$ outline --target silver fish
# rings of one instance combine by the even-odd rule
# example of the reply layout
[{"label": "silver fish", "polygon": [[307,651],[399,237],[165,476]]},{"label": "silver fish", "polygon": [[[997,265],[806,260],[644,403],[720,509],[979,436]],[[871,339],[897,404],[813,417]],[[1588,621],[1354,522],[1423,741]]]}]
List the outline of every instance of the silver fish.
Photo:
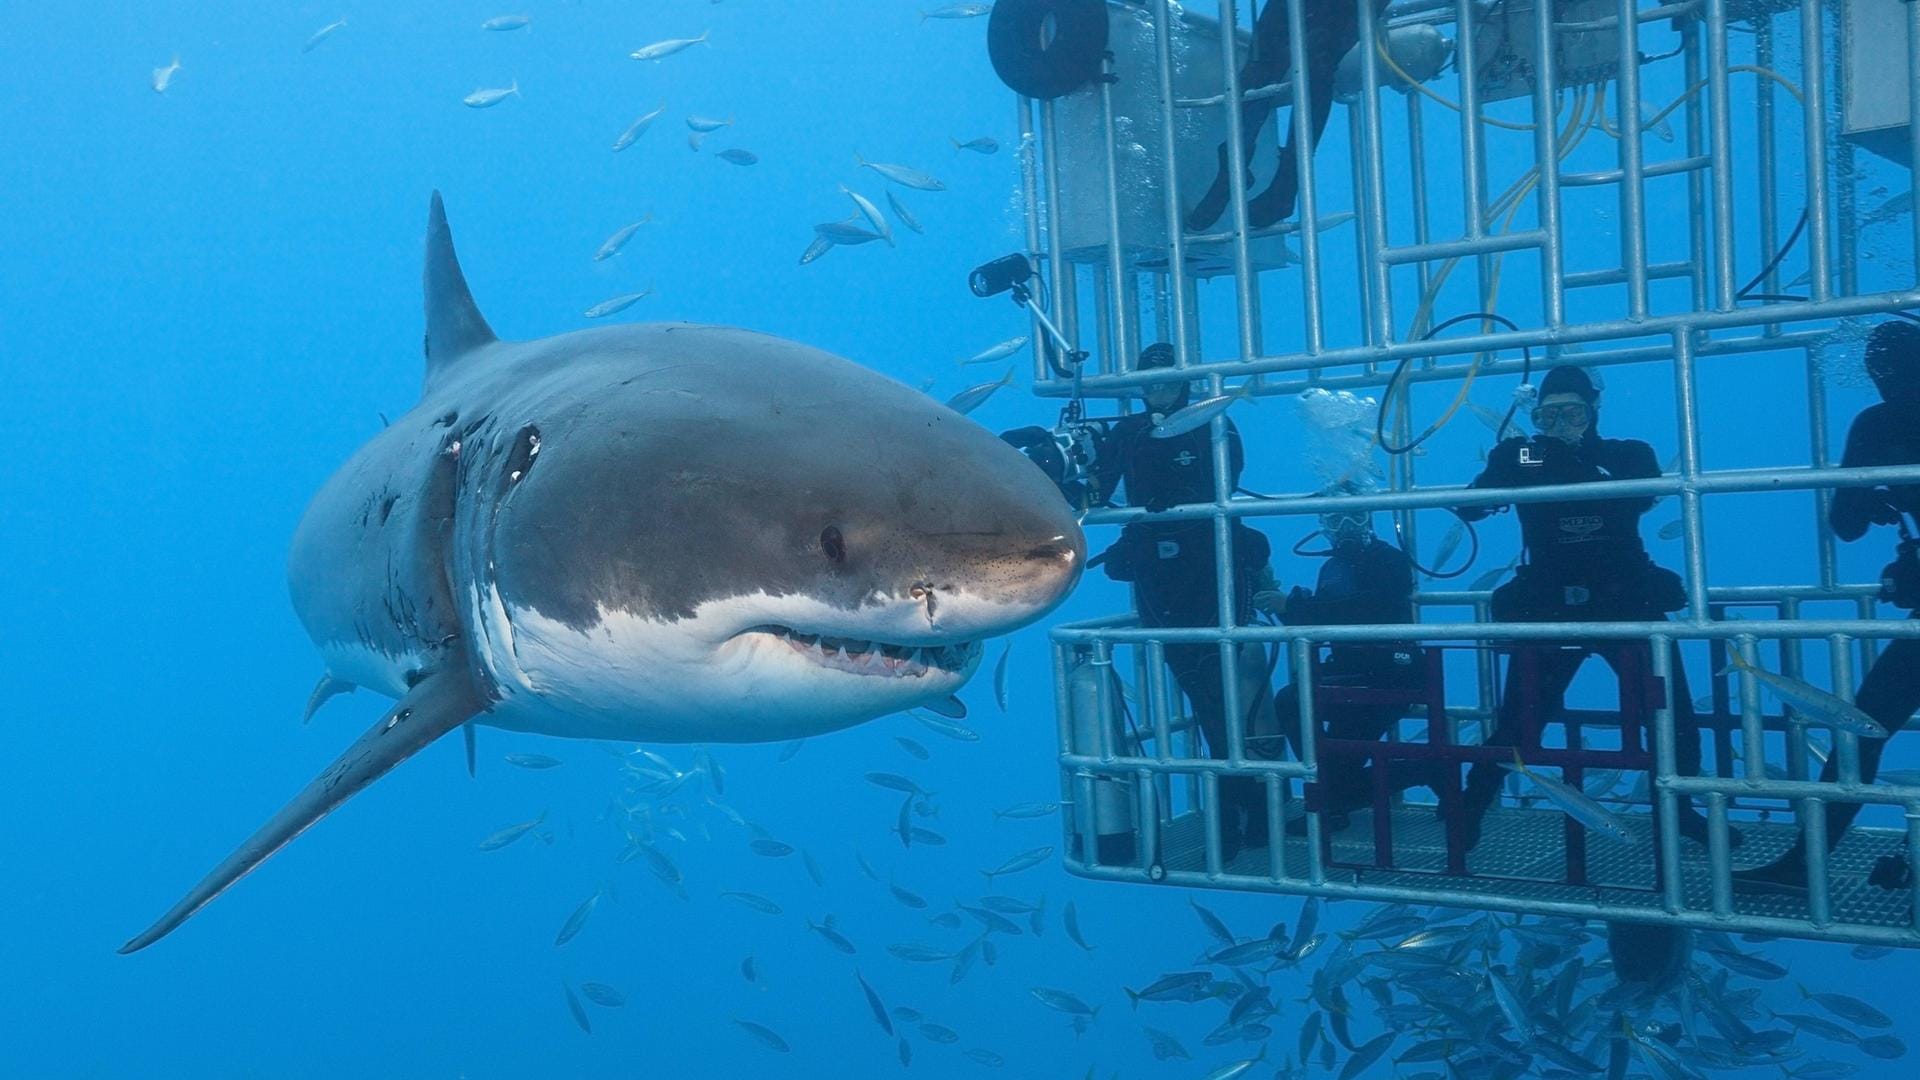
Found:
[{"label": "silver fish", "polygon": [[693,132],[705,134],[733,124],[733,119],[729,118],[724,120],[693,116],[688,116],[685,123]]},{"label": "silver fish", "polygon": [[1911,213],[1914,208],[1914,191],[1910,189],[1905,192],[1894,196],[1859,219],[1859,227],[1867,227]]},{"label": "silver fish", "polygon": [[532,20],[529,15],[504,15],[487,19],[480,25],[480,29],[487,31],[501,32],[517,30],[529,26]]},{"label": "silver fish", "polygon": [[564,764],[561,760],[546,755],[534,753],[510,753],[503,756],[506,763],[530,770],[542,770],[554,768]]},{"label": "silver fish", "polygon": [[809,877],[817,887],[826,887],[823,872],[814,858],[810,853],[803,849],[800,853],[802,858],[803,865]]},{"label": "silver fish", "polygon": [[1469,586],[1469,591],[1484,591],[1493,587],[1496,582],[1507,573],[1513,570],[1518,564],[1519,558],[1517,554],[1513,561],[1502,567],[1488,571],[1475,579]]},{"label": "silver fish", "polygon": [[993,811],[996,818],[1031,819],[1050,816],[1060,810],[1060,803],[1054,802],[1031,801],[1019,803],[1005,809]]},{"label": "silver fish", "polygon": [[964,1056],[977,1063],[992,1068],[998,1068],[1004,1065],[1005,1059],[1000,1055],[984,1048],[972,1048],[962,1052]]},{"label": "silver fish", "polygon": [[1236,940],[1231,931],[1217,915],[1207,908],[1190,899],[1190,904],[1210,934],[1218,942],[1231,945]]},{"label": "silver fish", "polygon": [[664,882],[671,886],[679,886],[683,880],[681,871],[671,858],[654,846],[643,841],[635,844],[647,858],[651,871]]},{"label": "silver fish", "polygon": [[877,206],[861,194],[841,183],[839,190],[848,196],[863,217],[871,224],[873,231],[891,247],[895,246],[891,228]]},{"label": "silver fish", "polygon": [[929,19],[947,19],[952,20],[972,18],[989,14],[992,10],[992,4],[988,2],[962,2],[953,3],[931,11],[923,11],[919,13],[922,21]]},{"label": "silver fish", "polygon": [[1458,549],[1466,535],[1466,526],[1464,522],[1456,520],[1443,537],[1438,549],[1432,567],[1437,572],[1446,566],[1447,562]]},{"label": "silver fish", "polygon": [[719,159],[740,166],[752,166],[759,162],[758,156],[749,151],[737,148],[730,148],[715,154]]},{"label": "silver fish", "polygon": [[953,954],[933,947],[909,943],[889,945],[886,950],[896,958],[908,962],[928,963],[943,962],[953,958]]},{"label": "silver fish", "polygon": [[1207,1074],[1202,1080],[1233,1080],[1246,1074],[1260,1062],[1261,1058],[1257,1057],[1250,1059],[1245,1059],[1227,1064]]},{"label": "silver fish", "polygon": [[895,736],[895,742],[906,752],[918,760],[925,761],[930,759],[930,753],[923,745],[912,739],[902,736]]},{"label": "silver fish", "polygon": [[916,190],[935,191],[945,190],[946,186],[936,178],[912,168],[895,164],[873,163],[856,154],[856,162],[858,166],[872,170],[891,182]]},{"label": "silver fish", "polygon": [[1804,997],[1844,1020],[1867,1027],[1886,1028],[1893,1026],[1893,1021],[1881,1011],[1863,1001],[1843,994],[1825,993],[1811,993],[1803,986],[1796,984]]},{"label": "silver fish", "polygon": [[586,1033],[591,1033],[590,1021],[583,1006],[569,985],[563,980],[563,990],[568,1008],[576,1024]]},{"label": "silver fish", "polygon": [[1784,676],[1750,664],[1736,652],[1729,665],[1718,673],[1722,677],[1736,671],[1746,673],[1789,705],[1807,721],[1833,727],[1862,737],[1885,739],[1889,734],[1882,726],[1856,706],[1801,680]]},{"label": "silver fish", "polygon": [[658,108],[638,118],[618,136],[612,146],[612,152],[619,153],[634,144],[665,111],[667,105],[663,102]]},{"label": "silver fish", "polygon": [[701,149],[703,143],[706,138],[708,133],[694,132],[689,134],[687,141],[688,148],[693,152],[698,153]]},{"label": "silver fish", "polygon": [[870,783],[878,787],[919,796],[926,796],[934,794],[925,790],[915,780],[895,773],[877,772],[868,772],[864,778]]},{"label": "silver fish", "polygon": [[995,878],[1029,869],[1046,861],[1053,855],[1054,849],[1050,846],[1042,846],[1017,854],[995,869],[980,871],[990,882]]},{"label": "silver fish", "polygon": [[965,366],[992,362],[1014,355],[1028,344],[1029,338],[1025,336],[1019,336],[988,347],[968,358],[958,361],[959,366]]},{"label": "silver fish", "polygon": [[1669,541],[1679,538],[1683,533],[1685,526],[1684,519],[1675,519],[1662,525],[1657,531],[1656,535],[1661,540]]},{"label": "silver fish", "polygon": [[1023,935],[1021,928],[1003,915],[983,907],[977,907],[961,904],[955,904],[960,910],[975,918],[982,926],[987,934],[997,932],[1013,935]]},{"label": "silver fish", "polygon": [[1250,391],[1254,383],[1249,381],[1230,394],[1217,395],[1186,406],[1152,427],[1150,437],[1157,439],[1173,438],[1205,425]]},{"label": "silver fish", "polygon": [[774,901],[758,894],[748,892],[728,891],[723,891],[719,895],[724,898],[732,899],[755,911],[770,915],[780,915],[783,909]]},{"label": "silver fish", "polygon": [[995,154],[999,149],[999,144],[994,138],[984,136],[963,142],[959,140],[950,138],[956,151],[963,150],[968,150],[985,155]]},{"label": "silver fish", "polygon": [[630,54],[631,59],[645,61],[656,61],[684,50],[694,45],[707,42],[710,32],[704,31],[699,37],[683,39],[668,39],[644,46]]},{"label": "silver fish", "polygon": [[1163,976],[1140,991],[1122,987],[1136,1010],[1140,1001],[1160,1002],[1167,1001],[1191,1003],[1205,998],[1213,978],[1210,972],[1194,971]]},{"label": "silver fish", "polygon": [[1532,781],[1560,809],[1588,828],[1622,842],[1632,842],[1632,835],[1616,815],[1582,792],[1559,780],[1533,772],[1523,762],[1516,751],[1513,766],[1503,766],[1517,772]]},{"label": "silver fish", "polygon": [[750,983],[757,982],[757,972],[755,960],[751,954],[741,961],[740,970],[744,979]]},{"label": "silver fish", "polygon": [[1003,647],[1003,651],[996,664],[993,677],[993,686],[996,703],[1002,713],[1008,712],[1009,702],[1007,679],[1011,645],[1010,641]]},{"label": "silver fish", "polygon": [[462,103],[470,108],[479,109],[491,107],[511,96],[515,96],[520,94],[516,78],[508,88],[491,89],[487,88],[477,89],[462,99]]},{"label": "silver fish", "polygon": [[1525,1044],[1533,1039],[1534,1031],[1525,1009],[1513,991],[1497,973],[1489,969],[1486,973],[1489,989],[1499,1010],[1506,1020],[1517,1040]]},{"label": "silver fish", "polygon": [[624,1007],[625,998],[618,990],[608,985],[595,982],[583,982],[580,987],[581,993],[594,1003],[603,1007],[612,1008]]},{"label": "silver fish", "polygon": [[176,54],[172,59],[169,65],[153,69],[150,81],[151,88],[157,93],[165,93],[169,87],[175,75],[182,67],[180,59]]},{"label": "silver fish", "polygon": [[810,920],[806,920],[807,928],[819,935],[840,951],[850,955],[855,953],[856,949],[852,942],[837,930],[834,916],[828,914],[821,924],[815,924]]},{"label": "silver fish", "polygon": [[952,1029],[936,1023],[924,1022],[918,1027],[921,1033],[928,1041],[940,1044],[951,1044],[959,1041],[960,1035]]},{"label": "silver fish", "polygon": [[1501,413],[1478,403],[1469,401],[1466,406],[1484,425],[1498,437],[1507,425],[1505,416]]},{"label": "silver fish", "polygon": [[924,909],[927,905],[927,901],[919,895],[893,883],[889,883],[890,892],[903,905],[913,909]]},{"label": "silver fish", "polygon": [[557,935],[554,943],[556,947],[564,946],[582,930],[593,913],[602,895],[601,891],[597,891],[576,907],[565,921]]},{"label": "silver fish", "polygon": [[785,1053],[791,1050],[790,1044],[782,1037],[771,1029],[757,1023],[736,1018],[733,1022],[752,1035],[762,1044],[778,1052]]},{"label": "silver fish", "polygon": [[988,383],[977,384],[959,392],[946,402],[947,407],[962,415],[966,415],[981,405],[1000,388],[1012,384],[1013,378],[1013,370],[1010,366],[1001,379]]},{"label": "silver fish", "polygon": [[1157,1062],[1175,1059],[1189,1060],[1191,1056],[1175,1037],[1165,1032],[1150,1026],[1142,1026],[1149,1039],[1153,1054]]},{"label": "silver fish", "polygon": [[547,812],[543,810],[540,815],[533,819],[506,827],[482,840],[479,845],[479,849],[484,852],[499,850],[513,843],[543,823]]},{"label": "silver fish", "polygon": [[1076,907],[1073,901],[1068,901],[1063,911],[1063,924],[1070,939],[1081,948],[1086,951],[1093,951],[1094,947],[1086,942],[1079,927]]},{"label": "silver fish", "polygon": [[816,224],[813,228],[817,237],[835,245],[854,246],[881,239],[879,234],[853,224],[849,221]]},{"label": "silver fish", "polygon": [[1098,1008],[1088,1005],[1076,996],[1068,992],[1044,987],[1031,988],[1030,993],[1043,1004],[1058,1011],[1074,1015],[1093,1017],[1097,1015]]},{"label": "silver fish", "polygon": [[328,39],[347,25],[347,19],[343,18],[317,30],[306,40],[301,49],[302,54],[311,52]]},{"label": "silver fish", "polygon": [[653,290],[649,288],[637,292],[615,296],[592,306],[583,313],[585,318],[599,318],[618,313],[650,295]]},{"label": "silver fish", "polygon": [[786,843],[767,837],[758,837],[749,842],[750,849],[756,854],[773,858],[784,857],[793,853],[795,849]]},{"label": "silver fish", "polygon": [[911,714],[915,719],[931,730],[957,741],[970,742],[977,742],[980,738],[979,734],[970,728],[942,717],[914,710]]},{"label": "silver fish", "polygon": [[875,1020],[890,1037],[894,1034],[894,1028],[887,1010],[878,994],[856,969],[856,978],[865,995]]},{"label": "silver fish", "polygon": [[924,234],[924,229],[918,220],[898,199],[892,191],[887,191],[887,198],[890,208],[903,225],[917,234]]},{"label": "silver fish", "polygon": [[1353,1080],[1361,1075],[1377,1061],[1386,1051],[1399,1032],[1389,1031],[1384,1033],[1358,1048],[1340,1072],[1339,1080]]}]

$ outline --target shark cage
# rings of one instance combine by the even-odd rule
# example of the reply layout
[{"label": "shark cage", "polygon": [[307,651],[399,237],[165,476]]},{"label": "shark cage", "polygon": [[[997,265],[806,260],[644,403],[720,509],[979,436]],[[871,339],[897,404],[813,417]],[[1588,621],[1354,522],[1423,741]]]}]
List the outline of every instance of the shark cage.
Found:
[{"label": "shark cage", "polygon": [[[1920,4],[1891,0],[1265,0],[1187,6],[1170,0],[999,0],[987,32],[996,72],[1018,96],[1026,250],[975,271],[975,293],[1011,293],[1033,322],[1035,393],[1066,403],[1055,438],[1070,471],[1098,441],[1084,430],[1139,410],[1142,347],[1163,341],[1196,399],[1232,398],[1202,429],[1212,453],[1212,498],[1171,505],[1087,505],[1094,552],[1119,528],[1195,523],[1214,589],[1208,625],[1144,624],[1133,610],[1053,628],[1051,639],[1068,869],[1091,879],[1425,904],[1910,947],[1920,942],[1920,771],[1874,772],[1869,737],[1841,720],[1862,677],[1886,650],[1920,633],[1851,562],[1881,562],[1889,530],[1842,550],[1827,513],[1844,490],[1920,484],[1917,465],[1841,467],[1834,428],[1869,332],[1919,306],[1910,171],[1920,152]],[[1312,533],[1316,514],[1366,512],[1419,564],[1420,532],[1450,509],[1622,503],[1678,505],[1651,554],[1673,567],[1671,614],[1611,621],[1499,621],[1498,571],[1457,589],[1435,559],[1409,621],[1326,624],[1236,617],[1235,549],[1253,529]],[[1609,435],[1642,438],[1672,460],[1642,476],[1520,487],[1467,486],[1474,451],[1519,433],[1544,370],[1567,364],[1612,384]],[[1415,673],[1388,685],[1341,675],[1330,654],[1357,645],[1397,651]],[[1804,867],[1803,887],[1746,888],[1738,873],[1794,850]],[[1229,415],[1245,427],[1247,469],[1292,491],[1249,492],[1230,475]],[[1500,778],[1484,817],[1463,810],[1474,765]],[[1338,721],[1363,705],[1391,721],[1358,734]],[[1541,687],[1588,655],[1569,698]],[[1195,697],[1208,699],[1223,726],[1205,740]],[[1832,840],[1826,823],[1842,811],[1862,822]],[[1336,770],[1354,800],[1335,807],[1328,782]],[[1518,531],[1496,517],[1488,541]]]}]

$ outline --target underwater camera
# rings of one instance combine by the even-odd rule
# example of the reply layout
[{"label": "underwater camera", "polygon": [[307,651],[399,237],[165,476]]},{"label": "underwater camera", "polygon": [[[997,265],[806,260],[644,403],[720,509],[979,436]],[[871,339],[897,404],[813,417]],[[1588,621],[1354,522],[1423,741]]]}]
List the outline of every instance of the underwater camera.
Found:
[{"label": "underwater camera", "polygon": [[1894,606],[1912,609],[1920,608],[1920,540],[1908,535],[1899,542],[1895,559],[1881,570],[1879,599]]},{"label": "underwater camera", "polygon": [[1023,285],[1033,276],[1032,266],[1024,254],[1014,253],[991,261],[975,268],[969,275],[969,287],[976,296],[983,298],[991,297]]},{"label": "underwater camera", "polygon": [[1031,427],[1008,432],[1001,436],[1030,459],[1058,487],[1069,504],[1082,511],[1090,509],[1100,498],[1098,481],[1095,475],[1101,439],[1104,433],[1104,421],[1064,418],[1054,429]]}]

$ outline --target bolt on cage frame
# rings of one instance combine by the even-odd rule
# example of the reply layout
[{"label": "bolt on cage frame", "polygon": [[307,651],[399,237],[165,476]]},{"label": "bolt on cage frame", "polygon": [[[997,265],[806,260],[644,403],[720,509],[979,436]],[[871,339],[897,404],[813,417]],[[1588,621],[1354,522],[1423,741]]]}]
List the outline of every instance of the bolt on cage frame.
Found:
[{"label": "bolt on cage frame", "polygon": [[[1063,625],[1051,631],[1068,870],[1085,877],[1640,921],[1841,941],[1920,947],[1920,872],[1910,889],[1863,901],[1864,887],[1837,887],[1823,827],[1827,803],[1896,806],[1905,831],[1857,827],[1839,847],[1899,854],[1920,871],[1920,786],[1861,785],[1856,737],[1834,732],[1839,782],[1809,780],[1808,724],[1765,713],[1752,678],[1718,679],[1700,722],[1714,744],[1714,775],[1682,776],[1675,768],[1675,719],[1668,693],[1676,642],[1759,663],[1761,644],[1777,646],[1783,672],[1800,674],[1806,645],[1823,643],[1833,692],[1847,699],[1881,639],[1920,637],[1920,622],[1874,618],[1877,585],[1841,581],[1826,512],[1834,488],[1920,483],[1920,466],[1841,469],[1832,464],[1820,349],[1837,322],[1920,307],[1920,287],[1860,292],[1859,193],[1852,144],[1834,136],[1833,104],[1841,92],[1820,0],[1538,0],[1512,6],[1527,16],[1533,183],[1514,198],[1488,199],[1487,103],[1478,82],[1477,20],[1486,15],[1472,0],[1404,0],[1377,22],[1360,0],[1359,93],[1348,109],[1360,319],[1355,344],[1330,344],[1314,153],[1296,155],[1298,207],[1292,224],[1250,228],[1241,85],[1244,5],[1218,0],[1217,19],[1194,18],[1170,0],[1108,0],[1109,10],[1150,27],[1148,64],[1124,70],[1110,51],[1094,85],[1075,92],[1098,119],[1096,161],[1061,145],[1086,133],[1065,130],[1061,102],[1019,98],[1026,254],[1047,272],[1041,293],[1068,345],[1078,348],[1089,324],[1097,345],[1085,371],[1069,379],[1036,346],[1033,379],[1041,397],[1122,397],[1155,378],[1133,370],[1145,307],[1179,369],[1220,394],[1227,379],[1252,379],[1263,397],[1312,389],[1378,391],[1402,368],[1406,385],[1520,372],[1524,361],[1493,355],[1543,348],[1555,364],[1669,366],[1676,406],[1679,463],[1661,477],[1503,491],[1422,484],[1408,455],[1393,459],[1389,488],[1357,496],[1235,497],[1228,484],[1224,423],[1211,424],[1216,489],[1211,504],[1093,510],[1087,524],[1211,520],[1220,611],[1232,611],[1231,525],[1238,518],[1315,515],[1334,508],[1394,513],[1410,552],[1414,510],[1431,507],[1676,496],[1688,607],[1669,622],[1493,623],[1487,591],[1423,591],[1420,610],[1452,609],[1473,621],[1358,626],[1140,627],[1130,614]],[[1322,645],[1412,642],[1473,652],[1478,706],[1408,704],[1407,716],[1428,721],[1428,743],[1460,744],[1462,727],[1494,715],[1495,666],[1489,642],[1525,651],[1581,642],[1644,642],[1651,646],[1643,685],[1622,680],[1622,701],[1646,692],[1654,835],[1674,835],[1681,798],[1705,803],[1709,829],[1706,857],[1658,842],[1632,851],[1646,874],[1638,882],[1597,885],[1587,879],[1586,855],[1609,840],[1557,848],[1571,865],[1559,880],[1463,872],[1459,859],[1419,872],[1396,865],[1391,827],[1376,821],[1374,850],[1343,859],[1319,812],[1304,812],[1304,840],[1278,827],[1296,812],[1293,784],[1317,779],[1316,656]],[[1702,359],[1764,351],[1804,355],[1810,443],[1806,465],[1710,470],[1703,466],[1697,372]],[[1710,495],[1807,491],[1818,565],[1813,583],[1714,585],[1708,571],[1702,504]],[[1403,136],[1389,153],[1382,40],[1392,27],[1449,24],[1455,32],[1461,230],[1439,235],[1427,167],[1438,130],[1421,94],[1407,93]],[[1497,260],[1509,252],[1538,259],[1539,318],[1509,329],[1433,340],[1396,332],[1395,283],[1411,280],[1428,296],[1436,264],[1473,260],[1483,302],[1497,293]],[[1176,122],[1157,121],[1158,170],[1149,186],[1121,182],[1128,139],[1143,133],[1115,110],[1115,86],[1146,84],[1160,118],[1218,110],[1229,179],[1228,225],[1204,236],[1185,232]],[[1618,35],[1610,79],[1619,130],[1616,167],[1563,172],[1566,135],[1558,129],[1560,38],[1598,28]],[[1745,307],[1734,264],[1737,225],[1751,226],[1750,250],[1775,251],[1782,169],[1804,172],[1807,298]],[[1249,757],[1238,674],[1245,642],[1279,649],[1300,695],[1299,760]],[[1681,29],[1686,139],[1680,157],[1649,162],[1643,144],[1641,29],[1659,19]],[[1770,830],[1775,851],[1803,833],[1811,888],[1804,898],[1756,898],[1734,893],[1728,811],[1755,812],[1749,840]],[[1191,719],[1182,716],[1163,650],[1172,643],[1220,647],[1227,738],[1222,758],[1203,756]],[[1796,110],[1763,77],[1753,95],[1757,198],[1736,206],[1733,73],[1771,69],[1777,49],[1795,46],[1803,89]],[[1568,273],[1570,190],[1613,189],[1618,199],[1619,265]],[[1274,308],[1260,243],[1278,235],[1299,239],[1298,349],[1268,351],[1261,307]],[[1220,780],[1240,775],[1263,784],[1271,829],[1267,848],[1227,858],[1218,818]],[[1222,84],[1214,94],[1176,93],[1175,32],[1196,27],[1217,37]],[[1235,320],[1230,358],[1202,361],[1197,283],[1230,278]],[[1292,135],[1310,143],[1304,5],[1288,10]],[[1104,195],[1103,243],[1069,251],[1059,223],[1071,199]],[[1158,202],[1161,250],[1146,250],[1123,234],[1122,203],[1136,189]],[[1624,291],[1623,311],[1597,320],[1569,316],[1568,296],[1591,288]],[[1497,809],[1486,824],[1565,845],[1556,811],[1533,811],[1548,827]],[[1130,660],[1145,732],[1123,731],[1123,688],[1107,674]],[[1685,231],[1687,258],[1653,261],[1648,230],[1662,224]],[[1097,839],[1108,806],[1130,833],[1127,857],[1104,855]],[[1679,215],[1648,205],[1649,180],[1671,177],[1686,189]],[[1768,779],[1763,765],[1770,732],[1785,742],[1788,779]],[[1731,59],[1730,27],[1754,35],[1752,66]],[[1656,310],[1653,290],[1662,281],[1685,287],[1675,310]],[[1586,750],[1576,730],[1558,760],[1578,770]],[[1909,116],[1920,121],[1920,63],[1906,86]],[[1849,605],[1843,618],[1803,617],[1810,604]],[[1905,4],[1906,33],[1920,44],[1920,4]],[[1920,163],[1920,122],[1908,123],[1905,152]],[[1530,206],[1534,223],[1518,230],[1492,227]],[[1404,408],[1391,427],[1403,446],[1413,434]],[[1798,113],[1797,144],[1781,138],[1779,124]],[[1767,608],[1772,617],[1729,619],[1732,608]],[[1792,826],[1762,823],[1769,812],[1791,811]],[[1033,341],[1046,341],[1047,315],[1034,315]],[[1556,12],[1577,6],[1585,22],[1561,22]],[[1756,281],[1779,294],[1772,264]],[[1920,250],[1920,214],[1906,255]]]}]

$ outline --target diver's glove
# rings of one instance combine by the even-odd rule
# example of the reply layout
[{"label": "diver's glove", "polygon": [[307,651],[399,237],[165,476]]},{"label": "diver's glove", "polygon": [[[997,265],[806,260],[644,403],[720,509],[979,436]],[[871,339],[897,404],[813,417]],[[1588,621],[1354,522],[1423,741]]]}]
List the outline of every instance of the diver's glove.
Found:
[{"label": "diver's glove", "polygon": [[1252,591],[1251,602],[1255,610],[1278,619],[1283,615],[1287,604],[1287,596],[1280,591],[1280,587],[1270,563],[1260,567],[1251,580]]},{"label": "diver's glove", "polygon": [[1135,581],[1139,567],[1139,554],[1141,542],[1129,527],[1122,531],[1121,535],[1099,558],[1102,570],[1109,579],[1118,582],[1130,582]]},{"label": "diver's glove", "polygon": [[1883,486],[1872,489],[1866,493],[1868,502],[1866,509],[1866,516],[1874,525],[1895,526],[1902,523],[1903,513],[1892,501],[1892,492]]}]

